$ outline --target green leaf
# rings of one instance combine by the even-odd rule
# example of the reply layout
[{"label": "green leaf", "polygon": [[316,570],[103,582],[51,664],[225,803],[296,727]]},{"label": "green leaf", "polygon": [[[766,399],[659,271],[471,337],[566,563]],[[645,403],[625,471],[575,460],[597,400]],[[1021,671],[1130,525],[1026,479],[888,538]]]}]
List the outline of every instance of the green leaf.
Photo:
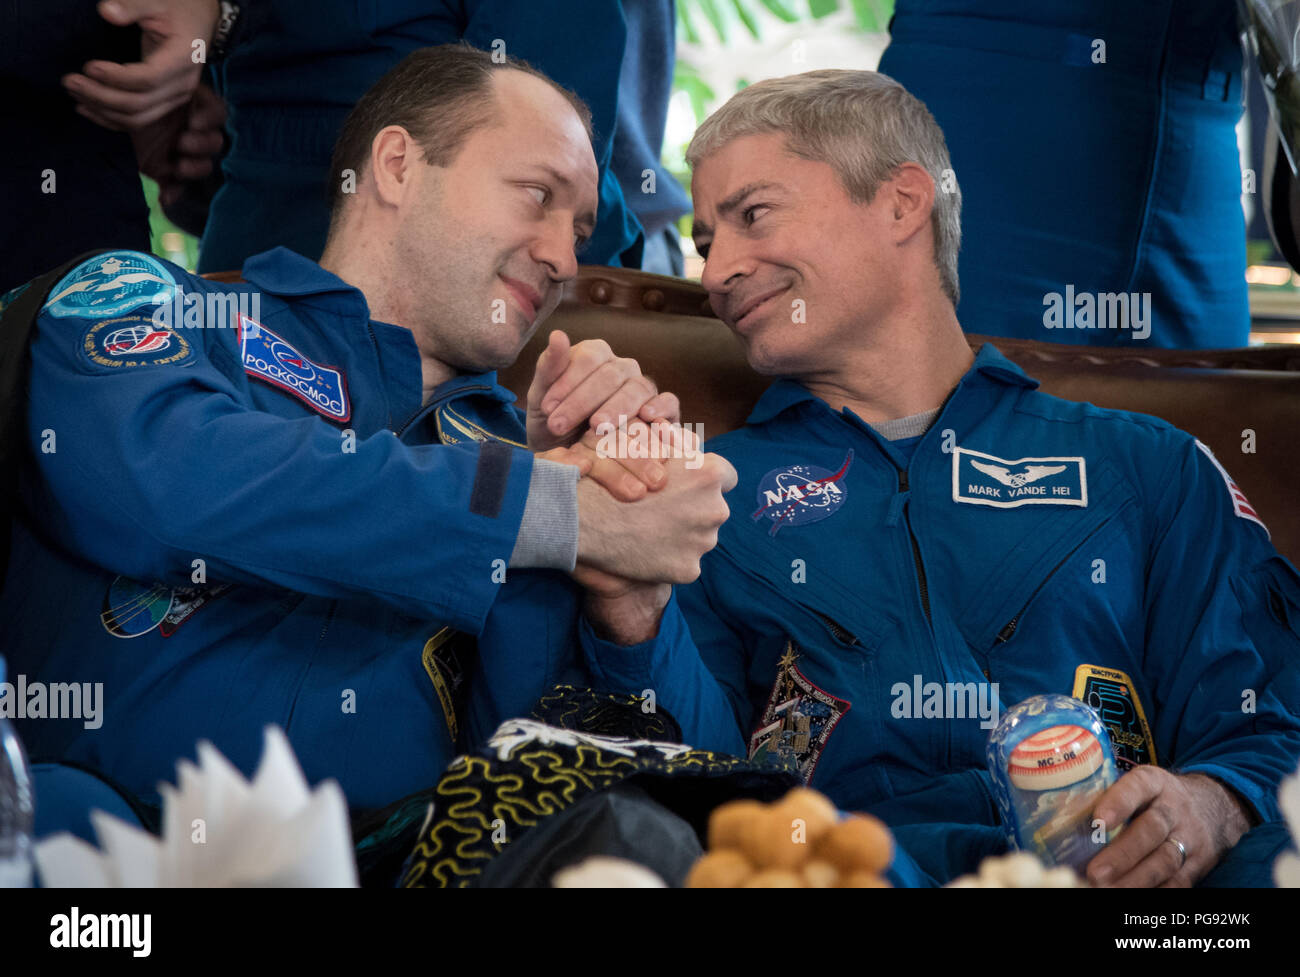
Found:
[{"label": "green leaf", "polygon": [[695,0],[700,9],[713,27],[724,45],[728,42],[727,27],[723,13],[719,8],[715,0]]},{"label": "green leaf", "polygon": [[684,91],[688,94],[697,126],[702,123],[707,116],[708,106],[714,102],[716,98],[714,91],[702,78],[695,67],[678,59],[674,74],[674,89]]},{"label": "green leaf", "polygon": [[700,45],[701,41],[688,12],[689,0],[681,0],[676,5],[679,34],[683,36],[688,44]]},{"label": "green leaf", "polygon": [[809,11],[814,19],[819,19],[837,11],[840,5],[838,0],[809,0]]},{"label": "green leaf", "polygon": [[783,21],[787,23],[793,23],[800,19],[798,14],[786,7],[782,0],[759,0],[763,7]]},{"label": "green leaf", "polygon": [[759,22],[755,14],[747,5],[747,0],[732,0],[735,12],[755,40],[761,40],[761,32]]},{"label": "green leaf", "polygon": [[893,14],[894,8],[894,0],[849,0],[858,24],[863,31],[875,33],[885,33],[888,29],[888,24]]}]

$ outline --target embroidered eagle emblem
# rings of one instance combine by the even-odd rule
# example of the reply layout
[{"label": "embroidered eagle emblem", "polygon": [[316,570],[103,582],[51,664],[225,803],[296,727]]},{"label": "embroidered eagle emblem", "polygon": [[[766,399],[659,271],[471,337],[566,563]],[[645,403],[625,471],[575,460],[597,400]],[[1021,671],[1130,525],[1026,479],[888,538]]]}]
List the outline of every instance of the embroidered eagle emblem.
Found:
[{"label": "embroidered eagle emblem", "polygon": [[1065,471],[1066,465],[1027,465],[1022,472],[1012,474],[1009,469],[1004,467],[985,463],[972,459],[970,464],[978,470],[992,477],[1002,484],[1014,488],[1018,488],[1049,476]]}]

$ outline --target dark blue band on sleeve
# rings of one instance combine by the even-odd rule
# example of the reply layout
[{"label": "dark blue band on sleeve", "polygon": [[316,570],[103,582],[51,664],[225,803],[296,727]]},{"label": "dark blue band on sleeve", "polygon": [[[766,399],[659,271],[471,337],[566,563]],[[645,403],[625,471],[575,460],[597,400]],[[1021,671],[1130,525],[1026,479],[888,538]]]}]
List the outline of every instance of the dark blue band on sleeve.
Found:
[{"label": "dark blue band on sleeve", "polygon": [[498,518],[505,496],[512,460],[513,448],[501,442],[489,441],[481,444],[469,506],[471,514]]}]

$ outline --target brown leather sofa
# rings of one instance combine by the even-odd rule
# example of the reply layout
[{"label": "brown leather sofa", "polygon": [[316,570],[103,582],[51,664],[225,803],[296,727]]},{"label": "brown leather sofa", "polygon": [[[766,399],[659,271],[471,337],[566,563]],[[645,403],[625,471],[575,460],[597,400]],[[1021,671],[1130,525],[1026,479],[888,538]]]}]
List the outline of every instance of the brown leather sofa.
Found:
[{"label": "brown leather sofa", "polygon": [[[995,338],[996,347],[1041,382],[1042,389],[1057,396],[1156,415],[1192,433],[1208,444],[1247,495],[1270,529],[1275,546],[1295,564],[1300,559],[1300,346],[1211,351],[1101,349]],[[501,382],[523,399],[537,358],[551,329],[563,329],[573,341],[603,337],[619,355],[634,357],[661,388],[674,391],[682,401],[683,420],[702,423],[706,438],[740,427],[769,380],[750,371],[737,340],[710,311],[703,288],[693,282],[619,269],[586,266],[566,289],[565,301],[529,344],[515,366],[501,373]],[[1243,452],[1247,431],[1254,431],[1254,453]],[[972,347],[977,349],[987,337],[969,336]]]}]

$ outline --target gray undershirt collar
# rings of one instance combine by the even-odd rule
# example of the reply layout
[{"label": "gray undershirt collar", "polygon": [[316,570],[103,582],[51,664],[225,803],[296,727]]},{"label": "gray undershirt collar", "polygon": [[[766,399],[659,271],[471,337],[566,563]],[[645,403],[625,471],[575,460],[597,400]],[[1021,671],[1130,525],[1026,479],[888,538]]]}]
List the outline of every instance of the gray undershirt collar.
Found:
[{"label": "gray undershirt collar", "polygon": [[937,407],[928,411],[871,425],[870,426],[885,439],[891,442],[921,436],[927,431],[937,417],[941,408]]}]

